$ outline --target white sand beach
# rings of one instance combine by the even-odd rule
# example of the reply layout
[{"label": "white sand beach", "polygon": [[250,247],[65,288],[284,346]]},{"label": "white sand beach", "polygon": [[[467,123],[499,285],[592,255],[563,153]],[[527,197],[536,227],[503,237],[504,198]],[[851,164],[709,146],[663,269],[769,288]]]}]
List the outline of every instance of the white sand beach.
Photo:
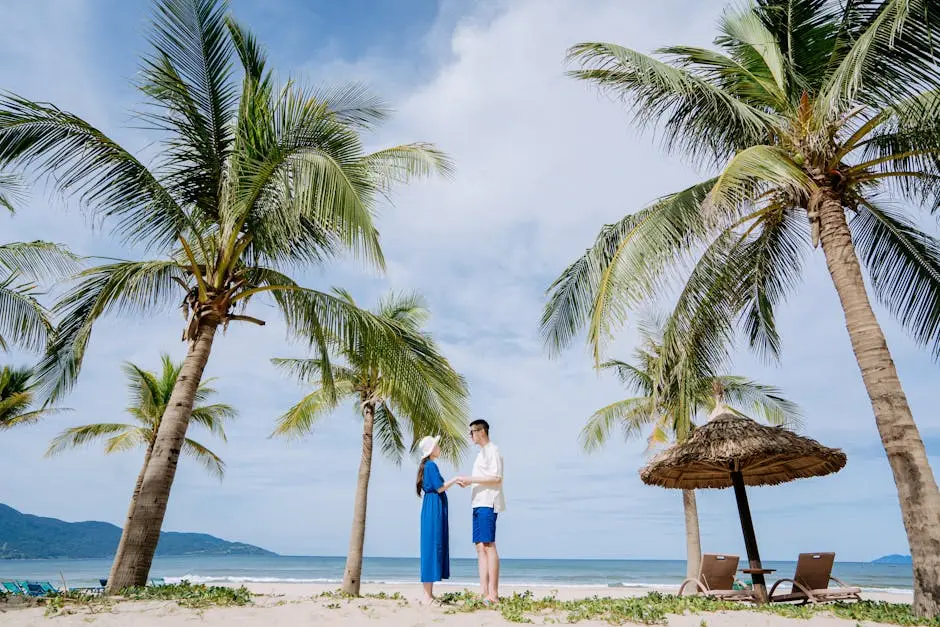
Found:
[{"label": "white sand beach", "polygon": [[[396,627],[418,627],[434,625],[453,625],[457,627],[511,625],[498,611],[484,610],[470,613],[454,612],[451,607],[437,605],[429,607],[420,604],[421,592],[419,585],[362,585],[363,598],[352,600],[333,599],[319,596],[336,590],[335,585],[299,584],[245,584],[256,596],[252,605],[244,607],[197,609],[180,608],[175,602],[117,602],[109,608],[92,611],[78,606],[73,613],[56,616],[52,623],[41,607],[0,612],[0,624],[20,627],[77,626],[94,625],[104,627],[168,627],[198,624],[208,627],[235,627],[261,625],[268,627],[286,627],[315,625],[363,627],[380,624]],[[813,627],[855,627],[857,622],[820,614],[807,621],[748,611],[728,612],[668,617],[668,625],[675,627],[725,626],[730,627],[780,627],[802,625]],[[563,601],[597,596],[619,598],[646,595],[652,589],[640,588],[579,587],[575,588],[538,588],[530,590],[537,598],[552,595]],[[910,594],[888,593],[868,593],[864,598],[902,603],[912,602]],[[529,616],[537,624],[548,624],[558,619],[565,623],[563,615]],[[436,586],[436,593],[461,592],[464,586]],[[501,588],[501,595],[507,596],[527,589],[508,586]],[[400,594],[404,599],[377,599],[368,597],[380,593],[390,596]],[[607,625],[599,621],[581,621],[579,625]],[[675,592],[663,587],[660,592]]]}]

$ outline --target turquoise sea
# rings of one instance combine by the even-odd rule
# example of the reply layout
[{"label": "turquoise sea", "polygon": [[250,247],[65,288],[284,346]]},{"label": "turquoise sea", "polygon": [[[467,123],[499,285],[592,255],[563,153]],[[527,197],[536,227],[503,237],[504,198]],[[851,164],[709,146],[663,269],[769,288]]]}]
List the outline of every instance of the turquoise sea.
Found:
[{"label": "turquoise sea", "polygon": [[[552,588],[590,586],[627,587],[650,586],[674,586],[681,582],[685,574],[685,562],[661,560],[600,560],[502,559],[501,564],[501,582],[539,588]],[[341,583],[345,561],[344,557],[302,557],[298,556],[248,557],[225,556],[211,557],[189,556],[155,558],[151,572],[151,577],[163,577],[171,583],[185,579],[193,583],[254,582]],[[79,560],[0,560],[0,579],[48,580],[60,585],[63,576],[69,586],[97,585],[98,579],[106,577],[112,561],[105,559],[83,559]],[[909,592],[912,588],[912,566],[903,565],[837,562],[833,574],[848,583],[870,590]],[[419,565],[416,558],[365,558],[362,577],[364,582],[397,584],[418,582]],[[476,559],[451,559],[451,584],[475,586],[477,578]],[[765,562],[765,568],[775,568],[779,577],[792,577],[795,562]]]}]

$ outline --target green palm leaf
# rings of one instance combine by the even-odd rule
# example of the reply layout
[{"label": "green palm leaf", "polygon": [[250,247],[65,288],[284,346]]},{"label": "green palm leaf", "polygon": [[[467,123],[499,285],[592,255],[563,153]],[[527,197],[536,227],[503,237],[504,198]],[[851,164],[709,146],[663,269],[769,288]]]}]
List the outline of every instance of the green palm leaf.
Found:
[{"label": "green palm leaf", "polygon": [[32,102],[12,94],[0,95],[0,168],[13,164],[30,168],[50,178],[59,192],[68,195],[77,195],[81,202],[103,216],[117,219],[116,230],[133,242],[144,242],[154,246],[167,245],[187,226],[189,219],[173,198],[154,176],[139,161],[100,131],[77,116],[53,107]]},{"label": "green palm leaf", "polygon": [[571,76],[594,83],[603,89],[623,98],[630,97],[636,123],[642,127],[652,126],[661,116],[669,119],[664,131],[663,145],[677,152],[720,160],[753,143],[763,141],[775,120],[774,116],[735,97],[717,85],[691,72],[630,49],[610,43],[587,42],[569,48],[568,59],[580,63],[582,69],[569,72]]},{"label": "green palm leaf", "polygon": [[865,201],[864,207],[851,222],[854,242],[870,278],[873,291],[880,302],[893,313],[916,342],[929,348],[936,359],[940,357],[940,241],[921,231],[901,214]]}]

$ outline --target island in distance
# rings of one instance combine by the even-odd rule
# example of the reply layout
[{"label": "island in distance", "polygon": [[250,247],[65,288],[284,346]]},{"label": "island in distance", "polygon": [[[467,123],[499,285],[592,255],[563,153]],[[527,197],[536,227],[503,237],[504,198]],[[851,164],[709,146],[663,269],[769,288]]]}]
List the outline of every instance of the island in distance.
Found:
[{"label": "island in distance", "polygon": [[872,561],[872,563],[879,564],[887,564],[910,565],[912,564],[912,559],[910,555],[893,554],[880,557]]},{"label": "island in distance", "polygon": [[[109,523],[93,521],[72,523],[53,518],[43,517],[22,513],[0,502],[0,559],[56,559],[109,558],[114,555],[121,535],[121,528]],[[273,556],[277,554],[250,544],[226,541],[207,534],[171,532],[162,532],[156,552],[157,556],[211,555]]]}]

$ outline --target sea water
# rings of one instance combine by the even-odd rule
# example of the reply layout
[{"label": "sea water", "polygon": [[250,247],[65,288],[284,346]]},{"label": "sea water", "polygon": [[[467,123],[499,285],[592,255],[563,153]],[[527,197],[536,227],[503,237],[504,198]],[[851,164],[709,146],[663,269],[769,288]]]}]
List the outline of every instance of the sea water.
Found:
[{"label": "sea water", "polygon": [[[150,577],[162,577],[168,582],[187,580],[193,583],[236,583],[243,582],[340,584],[346,559],[342,557],[260,556],[187,556],[154,558]],[[645,560],[501,559],[501,583],[546,589],[568,587],[673,587],[685,578],[685,561]],[[66,560],[0,560],[0,580],[21,579],[49,581],[61,586],[63,577],[69,587],[98,585],[98,579],[107,577],[111,564],[110,559],[70,559]],[[912,589],[912,566],[906,565],[836,562],[832,574],[847,583],[869,591],[908,592]],[[362,581],[368,583],[409,584],[418,582],[419,564],[417,558],[364,558]],[[477,564],[475,559],[456,558],[451,560],[451,583],[473,587],[477,582]],[[764,567],[777,569],[767,580],[794,576],[795,562],[772,562],[764,562]]]}]

